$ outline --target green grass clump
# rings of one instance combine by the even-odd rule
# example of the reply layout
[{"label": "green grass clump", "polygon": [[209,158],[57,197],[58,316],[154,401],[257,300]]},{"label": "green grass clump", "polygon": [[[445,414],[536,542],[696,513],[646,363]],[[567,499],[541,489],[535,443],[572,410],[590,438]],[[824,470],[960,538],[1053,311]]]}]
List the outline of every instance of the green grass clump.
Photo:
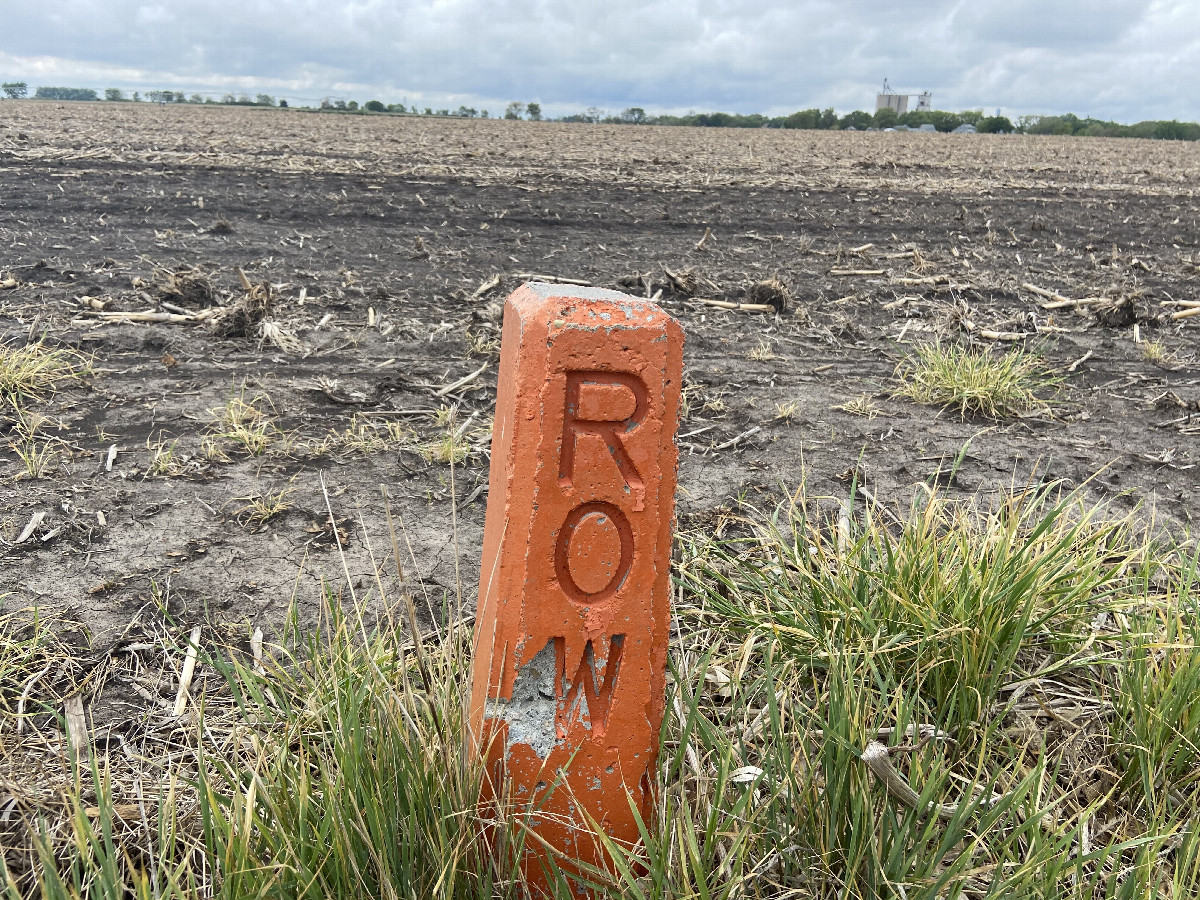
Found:
[{"label": "green grass clump", "polygon": [[70,384],[79,382],[91,372],[87,357],[72,349],[51,347],[40,341],[18,347],[0,346],[0,399],[16,408],[29,401],[41,401]]},{"label": "green grass clump", "polygon": [[264,395],[248,395],[245,380],[236,393],[231,395],[223,407],[212,409],[208,411],[213,420],[211,432],[203,442],[205,454],[211,459],[225,458],[224,448],[247,453],[252,457],[260,457],[281,441],[286,446],[288,436],[276,426],[276,417],[268,411],[273,409],[270,398]]},{"label": "green grass clump", "polygon": [[[752,511],[686,543],[680,575],[690,605],[680,609],[696,666],[721,669],[732,696],[703,698],[697,708],[713,739],[728,742],[708,759],[757,767],[761,810],[744,853],[748,860],[772,859],[778,891],[761,896],[848,897],[1092,897],[1193,896],[1200,887],[1200,846],[1191,823],[1200,805],[1195,753],[1200,742],[1200,666],[1192,637],[1170,632],[1170,621],[1194,620],[1193,563],[1135,533],[1130,523],[1044,490],[1016,493],[988,508],[926,497],[903,516],[886,518],[874,507],[823,511],[817,502],[786,503],[768,515]],[[863,757],[873,740],[883,744],[898,781],[911,787],[911,797],[877,779]]]},{"label": "green grass clump", "polygon": [[927,344],[919,347],[898,365],[895,376],[902,382],[896,393],[917,403],[957,410],[963,417],[974,416],[990,419],[1001,419],[1029,413],[1048,405],[1042,393],[1057,384],[1037,354],[1023,350],[1012,350],[1002,354],[980,351],[956,345]]},{"label": "green grass clump", "polygon": [[1099,522],[1069,501],[1051,502],[1045,493],[1015,494],[987,513],[936,498],[915,506],[899,528],[890,529],[873,519],[849,541],[843,533],[828,535],[802,516],[788,522],[788,531],[773,537],[779,557],[771,567],[737,565],[738,579],[730,582],[721,569],[707,570],[694,587],[706,597],[709,608],[734,626],[768,631],[789,654],[820,670],[850,647],[872,647],[873,665],[889,678],[920,684],[921,692],[943,711],[953,710],[956,721],[976,721],[997,698],[1026,649],[1058,654],[1074,649],[1089,620],[1107,600],[1116,568],[1110,563],[1122,523]]},{"label": "green grass clump", "polygon": [[17,707],[30,679],[40,674],[44,676],[56,662],[70,662],[54,634],[52,620],[29,611],[17,613],[5,612],[3,608],[7,594],[0,594],[0,744],[4,743],[4,733],[16,723]]},{"label": "green grass clump", "polygon": [[221,849],[217,859],[224,896],[347,897],[401,897],[515,896],[515,885],[504,886],[491,853],[480,838],[475,806],[483,772],[463,756],[462,706],[456,688],[468,656],[464,646],[449,646],[425,659],[422,670],[402,631],[387,628],[367,633],[360,618],[342,614],[334,604],[325,639],[314,633],[260,675],[244,665],[225,668],[244,721],[251,724],[252,753],[240,759],[206,756],[204,828],[207,846]]},{"label": "green grass clump", "polygon": [[[463,754],[463,708],[457,686],[469,671],[468,632],[460,627],[445,644],[418,657],[403,630],[388,626],[369,631],[360,614],[345,613],[331,595],[327,618],[312,632],[301,637],[294,623],[279,644],[267,647],[260,664],[217,651],[207,661],[220,675],[213,697],[195,697],[200,714],[190,740],[177,732],[173,765],[149,767],[159,777],[117,779],[113,771],[127,761],[97,749],[84,761],[65,805],[33,815],[26,825],[32,836],[22,875],[0,863],[0,897],[86,898],[405,897],[520,897],[523,880],[512,861],[520,836],[509,847],[503,838],[513,832],[500,825],[494,845],[482,839],[477,809],[483,768]],[[131,781],[148,795],[130,802]]]},{"label": "green grass clump", "polygon": [[1113,720],[1113,739],[1123,744],[1126,764],[1125,783],[1152,809],[1188,808],[1188,797],[1200,782],[1200,551],[1168,574],[1161,601],[1130,613],[1131,634],[1124,664],[1118,669],[1117,713]]}]

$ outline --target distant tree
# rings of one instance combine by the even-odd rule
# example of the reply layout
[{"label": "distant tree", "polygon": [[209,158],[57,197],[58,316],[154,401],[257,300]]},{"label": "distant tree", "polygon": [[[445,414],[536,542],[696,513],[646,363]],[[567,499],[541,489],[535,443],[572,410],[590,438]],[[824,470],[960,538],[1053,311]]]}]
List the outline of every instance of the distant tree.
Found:
[{"label": "distant tree", "polygon": [[432,108],[428,107],[424,107],[424,115],[427,116],[432,116],[433,112]]},{"label": "distant tree", "polygon": [[142,98],[139,92],[135,91],[131,98],[133,102],[141,102]]},{"label": "distant tree", "polygon": [[222,98],[221,102],[224,104],[234,104],[238,101],[235,95],[231,93],[226,93]]},{"label": "distant tree", "polygon": [[482,109],[480,115],[480,117],[484,119],[489,119],[489,111],[486,109]]},{"label": "distant tree", "polygon": [[380,101],[375,99],[368,101],[363,105],[365,110],[373,112],[386,112],[389,108]]},{"label": "distant tree", "polygon": [[174,93],[170,91],[157,90],[147,91],[147,97],[150,102],[157,103],[163,103],[172,101],[174,97]]},{"label": "distant tree", "polygon": [[645,124],[647,121],[647,116],[643,108],[637,107],[631,107],[622,111],[618,118],[621,123],[626,124]]},{"label": "distant tree", "polygon": [[288,108],[289,105],[286,99],[281,98],[278,103],[279,108]]},{"label": "distant tree", "polygon": [[1028,126],[1027,133],[1045,135],[1070,135],[1074,133],[1073,125],[1066,116],[1040,116],[1036,122]]},{"label": "distant tree", "polygon": [[264,106],[275,106],[275,98],[264,93],[260,93],[256,95],[255,102],[257,105]]},{"label": "distant tree", "polygon": [[782,127],[789,129],[816,129],[820,127],[821,119],[821,111],[815,108],[797,111],[783,119]]},{"label": "distant tree", "polygon": [[0,84],[0,88],[9,99],[23,99],[27,97],[28,93],[28,86],[26,82],[22,81],[8,82]]},{"label": "distant tree", "polygon": [[757,114],[746,115],[722,112],[712,112],[683,117],[680,123],[702,127],[724,127],[759,128],[769,124],[769,119],[763,115]]},{"label": "distant tree", "polygon": [[853,127],[860,130],[870,127],[872,119],[871,114],[861,110],[856,110],[842,117],[839,122],[839,127],[842,129]]},{"label": "distant tree", "polygon": [[115,88],[109,88],[104,91],[105,101],[116,102],[124,101],[126,99],[123,91]]},{"label": "distant tree", "polygon": [[953,112],[935,110],[928,113],[931,123],[934,124],[939,132],[948,133],[953,131],[965,122],[961,115]]},{"label": "distant tree", "polygon": [[347,109],[351,111],[356,111],[359,109],[359,105],[357,101],[352,100],[347,103]]},{"label": "distant tree", "polygon": [[81,88],[58,87],[38,87],[34,98],[67,101],[94,101],[99,99],[96,90]]},{"label": "distant tree", "polygon": [[334,101],[334,108],[340,110],[347,110],[348,106],[346,100],[339,99]]},{"label": "distant tree", "polygon": [[1011,120],[1003,116],[992,116],[981,119],[976,126],[977,130],[981,133],[1012,133],[1015,129]]},{"label": "distant tree", "polygon": [[822,110],[818,127],[825,130],[837,129],[839,121],[834,109],[831,107]]},{"label": "distant tree", "polygon": [[1200,124],[1188,122],[1162,121],[1156,123],[1153,132],[1153,137],[1162,140],[1178,140],[1195,141],[1200,138]]},{"label": "distant tree", "polygon": [[443,117],[450,117],[450,109],[438,109],[435,113],[436,116]]},{"label": "distant tree", "polygon": [[529,102],[526,107],[527,116],[530,121],[542,121],[542,112],[540,104],[536,102]]},{"label": "distant tree", "polygon": [[1177,140],[1182,139],[1183,133],[1183,129],[1182,124],[1177,121],[1160,121],[1155,123],[1152,134],[1152,137],[1159,140]]},{"label": "distant tree", "polygon": [[510,120],[520,120],[525,110],[525,104],[513,101],[509,103],[506,108],[504,118]]},{"label": "distant tree", "polygon": [[460,106],[457,112],[458,117],[471,118],[476,118],[479,112],[473,107]]},{"label": "distant tree", "polygon": [[894,127],[900,123],[900,118],[896,110],[889,107],[878,109],[872,118],[871,124],[877,128],[885,128]]}]

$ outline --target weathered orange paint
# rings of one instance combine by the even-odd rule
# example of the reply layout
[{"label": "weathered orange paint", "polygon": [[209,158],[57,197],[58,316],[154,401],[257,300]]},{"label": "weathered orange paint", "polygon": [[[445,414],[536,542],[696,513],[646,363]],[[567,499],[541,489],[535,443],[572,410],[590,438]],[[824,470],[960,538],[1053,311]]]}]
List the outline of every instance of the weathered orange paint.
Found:
[{"label": "weathered orange paint", "polygon": [[[654,303],[611,291],[528,283],[509,296],[505,307],[469,712],[472,748],[487,757],[488,797],[503,793],[534,812],[531,822],[540,836],[568,858],[596,864],[604,858],[587,821],[599,823],[612,838],[632,845],[640,836],[628,797],[649,823],[664,699],[669,627],[669,567],[677,458],[674,440],[681,389],[683,333],[678,323]],[[530,838],[524,863],[528,877],[538,884],[544,852]]]}]

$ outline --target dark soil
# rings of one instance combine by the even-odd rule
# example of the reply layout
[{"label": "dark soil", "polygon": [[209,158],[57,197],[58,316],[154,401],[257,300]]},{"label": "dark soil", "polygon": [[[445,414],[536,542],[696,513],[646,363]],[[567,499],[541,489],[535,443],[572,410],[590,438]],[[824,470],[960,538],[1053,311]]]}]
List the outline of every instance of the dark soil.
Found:
[{"label": "dark soil", "polygon": [[[495,176],[489,166],[432,174],[348,165],[365,145],[348,139],[299,173],[207,156],[121,154],[154,138],[153,109],[131,137],[114,124],[104,143],[75,148],[55,124],[61,104],[4,105],[0,115],[0,271],[21,283],[0,293],[0,339],[11,345],[39,337],[92,355],[94,375],[39,406],[59,462],[41,478],[28,478],[14,451],[0,454],[3,607],[55,610],[85,629],[94,652],[137,635],[136,618],[167,616],[180,629],[202,622],[243,643],[253,627],[277,628],[294,598],[304,624],[316,621],[323,586],[360,595],[377,594],[376,562],[391,600],[397,583],[379,485],[385,485],[414,551],[403,567],[421,579],[435,610],[461,586],[467,611],[473,607],[487,488],[486,439],[454,470],[421,454],[446,431],[433,413],[453,403],[469,437],[492,414],[501,300],[530,273],[571,278],[644,295],[654,291],[685,328],[688,414],[680,426],[680,527],[711,527],[741,499],[768,505],[806,481],[808,493],[844,499],[856,479],[882,505],[905,508],[925,485],[967,497],[1054,478],[1126,513],[1136,507],[1170,528],[1191,526],[1200,506],[1200,384],[1195,339],[1200,317],[1171,320],[1172,301],[1195,299],[1197,150],[1141,144],[1167,163],[1138,175],[1128,165],[1087,180],[1060,167],[1063,142],[989,136],[749,134],[501,123],[420,122],[421,134],[483,150],[502,127],[507,147],[602,137],[608,148],[631,142],[626,161]],[[1036,348],[1065,379],[1050,411],[1001,422],[974,421],[893,397],[895,366],[909,346],[933,339]],[[268,300],[263,317],[297,340],[285,351],[247,327],[103,321],[82,297],[98,298],[107,312],[230,307],[248,296],[235,268]],[[257,458],[227,446],[228,460],[206,458],[202,442],[216,430],[213,413],[233,397],[257,398],[284,435]],[[661,184],[644,178],[652,153],[676,161],[693,145],[719,156],[721,141],[737,149],[746,184],[698,176]],[[399,422],[412,436],[381,451],[318,443],[356,422]],[[806,183],[743,158],[754,140],[818,160],[825,174]],[[727,311],[699,299],[759,302],[753,286],[775,275],[791,297],[783,313]],[[1044,310],[1025,282],[1074,298],[1105,296],[1114,307]],[[289,488],[290,508],[263,524],[250,521],[248,498]],[[212,292],[155,290],[164,273],[188,269],[207,277]],[[90,714],[115,721],[131,714],[112,697],[88,697]],[[1078,141],[1088,154],[1137,154],[1138,143]],[[277,120],[298,131],[332,122],[355,120],[293,113]],[[230,111],[222,140],[253,143],[235,129],[262,121]],[[155,451],[175,443],[175,474],[151,475]],[[996,154],[998,175],[953,160]],[[479,378],[439,398],[436,392],[487,364]],[[412,129],[411,120],[380,118],[376,129]],[[1032,176],[1026,161],[1045,151],[1047,172]],[[987,341],[984,331],[1028,334],[1019,341]],[[45,516],[24,543],[14,543],[36,513]],[[1004,167],[1008,147],[1020,147],[1021,163]],[[102,130],[104,106],[85,113]],[[17,440],[11,408],[1,426]],[[494,273],[499,285],[475,296]],[[903,284],[936,275],[939,284]]]}]

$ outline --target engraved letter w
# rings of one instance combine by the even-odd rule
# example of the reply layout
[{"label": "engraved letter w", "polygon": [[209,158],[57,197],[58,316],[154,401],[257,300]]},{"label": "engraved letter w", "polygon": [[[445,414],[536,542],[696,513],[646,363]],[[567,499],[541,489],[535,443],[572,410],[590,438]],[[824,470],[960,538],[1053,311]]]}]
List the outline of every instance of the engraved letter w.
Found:
[{"label": "engraved letter w", "polygon": [[595,658],[592,641],[588,641],[574,677],[568,682],[566,677],[565,638],[555,638],[557,680],[557,731],[560,738],[564,737],[573,721],[582,716],[581,701],[586,703],[586,712],[593,736],[599,738],[605,734],[615,685],[618,677],[623,649],[624,635],[614,635],[611,640],[602,680],[597,685],[595,669]]}]

